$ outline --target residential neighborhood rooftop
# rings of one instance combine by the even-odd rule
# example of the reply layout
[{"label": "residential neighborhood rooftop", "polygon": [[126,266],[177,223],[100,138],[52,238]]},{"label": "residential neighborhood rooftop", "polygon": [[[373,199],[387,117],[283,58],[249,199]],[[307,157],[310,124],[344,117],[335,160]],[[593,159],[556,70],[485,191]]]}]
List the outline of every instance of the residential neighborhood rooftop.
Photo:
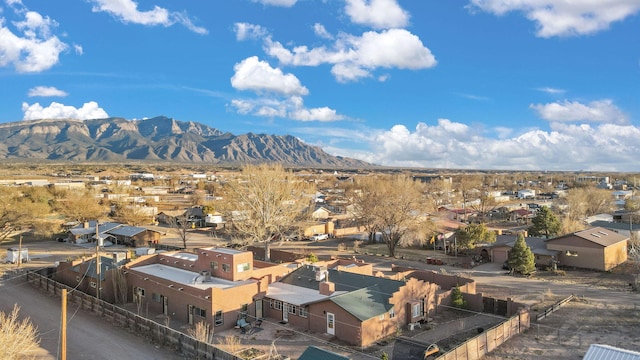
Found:
[{"label": "residential neighborhood rooftop", "polygon": [[243,284],[247,284],[252,282],[251,280],[239,281],[232,281],[210,276],[206,282],[200,273],[176,268],[159,264],[152,264],[133,268],[131,269],[144,274],[157,277],[172,282],[200,289],[217,288],[228,288],[237,286]]}]

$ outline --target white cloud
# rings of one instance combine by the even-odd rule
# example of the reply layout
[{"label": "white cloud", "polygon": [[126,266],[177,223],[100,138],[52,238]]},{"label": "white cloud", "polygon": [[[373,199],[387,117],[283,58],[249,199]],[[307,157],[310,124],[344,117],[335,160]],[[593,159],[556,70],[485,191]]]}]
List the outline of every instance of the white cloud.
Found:
[{"label": "white cloud", "polygon": [[245,59],[234,66],[235,73],[231,79],[231,83],[234,88],[241,90],[251,90],[257,92],[271,92],[286,95],[304,95],[308,94],[308,89],[303,86],[295,75],[291,74],[284,74],[280,69],[272,68],[266,61],[261,61],[255,56]]},{"label": "white cloud", "polygon": [[25,20],[13,22],[14,26],[21,35],[17,35],[5,25],[5,19],[0,16],[0,67],[12,66],[19,72],[41,72],[54,66],[59,60],[59,55],[69,47],[51,32],[58,24],[48,17],[44,17],[37,12],[29,11],[18,1],[7,3],[13,7],[16,15],[23,16]]},{"label": "white cloud", "polygon": [[47,107],[43,107],[37,102],[31,105],[25,102],[22,105],[22,110],[24,114],[23,120],[52,119],[76,119],[80,120],[95,119],[100,119],[109,117],[105,110],[100,107],[97,102],[91,101],[86,103],[82,107],[77,108],[59,103],[53,102]]},{"label": "white cloud", "polygon": [[255,2],[260,3],[264,5],[276,6],[281,7],[291,7],[296,4],[297,0],[252,0]]},{"label": "white cloud", "polygon": [[[419,122],[413,131],[402,125],[396,125],[386,131],[370,131],[374,134],[368,140],[371,151],[345,149],[332,145],[332,153],[339,155],[353,157],[381,165],[408,167],[467,169],[555,170],[616,171],[640,171],[636,156],[640,149],[640,128],[632,125],[602,124],[595,127],[583,124],[575,125],[560,123],[553,124],[551,131],[530,130],[518,136],[496,139],[485,136],[477,129],[445,119],[440,119],[435,126]],[[503,135],[508,134],[508,129],[502,128]]]},{"label": "white cloud", "polygon": [[562,94],[566,92],[566,90],[562,89],[555,88],[549,87],[544,87],[540,88],[537,88],[538,91],[546,93],[555,95],[556,94]]},{"label": "white cloud", "polygon": [[298,96],[292,96],[290,97],[280,98],[260,97],[253,99],[235,99],[231,101],[231,107],[236,109],[237,112],[243,115],[249,115],[272,118],[287,118],[293,120],[305,122],[315,121],[324,122],[328,122],[344,120],[346,117],[337,113],[337,111],[328,107],[310,108],[305,107],[303,99]]},{"label": "white cloud", "polygon": [[329,39],[329,40],[333,39],[333,37],[326,29],[323,25],[319,23],[315,23],[313,27],[315,35],[319,37],[325,39]]},{"label": "white cloud", "polygon": [[524,13],[528,19],[537,22],[537,36],[546,38],[556,36],[571,36],[591,34],[607,29],[613,23],[624,19],[640,11],[640,1],[634,0],[590,0],[586,1],[568,0],[470,0],[470,9],[478,9],[498,15],[502,15],[512,11],[518,11]]},{"label": "white cloud", "polygon": [[73,46],[76,53],[76,54],[81,55],[83,55],[83,48],[82,46],[78,44],[74,44]]},{"label": "white cloud", "polygon": [[152,10],[144,11],[138,10],[138,3],[132,0],[91,0],[94,4],[92,12],[106,12],[125,23],[132,23],[150,26],[161,25],[167,27],[177,23],[181,24],[190,30],[199,34],[205,34],[209,32],[204,28],[195,26],[192,21],[185,12],[171,12],[164,8],[155,5]]},{"label": "white cloud", "polygon": [[31,88],[28,93],[28,97],[64,97],[68,95],[68,93],[64,91],[58,89],[54,87],[39,86]]},{"label": "white cloud", "polygon": [[234,24],[234,30],[236,33],[236,39],[239,41],[250,39],[259,39],[264,37],[268,35],[268,31],[266,29],[259,25],[241,22],[239,22]]},{"label": "white cloud", "polygon": [[354,23],[365,25],[378,29],[401,28],[407,25],[409,18],[409,14],[403,9],[399,5],[396,0],[346,0],[345,11]]},{"label": "white cloud", "polygon": [[600,122],[621,124],[625,124],[629,121],[627,115],[625,114],[608,99],[594,101],[585,104],[575,101],[564,100],[563,102],[556,102],[544,104],[531,104],[530,108],[534,109],[539,115],[542,118],[549,121],[562,122]]},{"label": "white cloud", "polygon": [[437,62],[429,49],[424,46],[418,37],[403,29],[393,29],[380,32],[366,32],[361,36],[356,36],[341,34],[335,43],[332,49],[321,47],[310,49],[305,46],[299,46],[289,50],[280,43],[267,38],[265,42],[266,52],[271,56],[275,56],[283,65],[306,66],[317,66],[324,63],[333,64],[332,72],[339,82],[352,81],[371,76],[371,72],[378,68],[421,69],[433,67]]}]

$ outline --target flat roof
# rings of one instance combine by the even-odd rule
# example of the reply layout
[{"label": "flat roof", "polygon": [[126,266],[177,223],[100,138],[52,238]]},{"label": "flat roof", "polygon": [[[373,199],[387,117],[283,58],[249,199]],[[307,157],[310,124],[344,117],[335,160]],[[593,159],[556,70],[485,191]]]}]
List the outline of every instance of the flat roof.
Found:
[{"label": "flat roof", "polygon": [[246,284],[255,282],[251,280],[239,281],[231,281],[211,276],[207,282],[203,282],[204,277],[197,272],[180,269],[160,264],[152,264],[131,268],[131,269],[147,275],[158,277],[175,283],[199,289],[219,288],[224,289]]},{"label": "flat roof", "polygon": [[318,289],[310,289],[279,282],[274,282],[268,286],[266,296],[273,299],[278,300],[295,305],[302,305],[330,298],[330,297],[346,293],[343,291],[336,291],[330,296],[320,294]]},{"label": "flat roof", "polygon": [[215,247],[211,247],[207,248],[202,248],[202,250],[213,251],[221,253],[229,254],[231,255],[238,254],[246,252],[247,251],[242,251],[230,248],[225,248],[219,247],[221,248]]},{"label": "flat roof", "polygon": [[169,256],[175,258],[182,259],[180,260],[194,261],[194,262],[198,260],[198,256],[199,255],[190,253],[182,252],[178,252],[170,253],[172,252],[168,252],[166,253],[162,253],[163,256]]}]

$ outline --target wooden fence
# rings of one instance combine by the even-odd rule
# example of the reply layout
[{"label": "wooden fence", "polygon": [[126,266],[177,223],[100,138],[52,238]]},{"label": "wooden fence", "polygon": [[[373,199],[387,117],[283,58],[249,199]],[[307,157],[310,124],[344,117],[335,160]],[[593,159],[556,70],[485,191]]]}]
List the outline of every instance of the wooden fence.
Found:
[{"label": "wooden fence", "polygon": [[68,289],[68,301],[81,305],[83,309],[92,311],[111,323],[149,340],[154,343],[191,358],[203,359],[238,360],[243,359],[218,348],[211,344],[199,341],[181,332],[149,319],[145,318],[118,306],[98,299],[90,295],[77,291],[71,291],[70,287],[34,272],[28,272],[25,279],[32,285],[41,289],[52,295],[60,296],[62,288]]},{"label": "wooden fence", "polygon": [[568,296],[568,297],[557,302],[550,307],[544,310],[543,312],[536,315],[536,322],[541,320],[558,310],[566,303],[574,299],[574,295],[573,295]]},{"label": "wooden fence", "polygon": [[529,314],[527,310],[522,310],[516,315],[511,317],[505,321],[481,333],[477,336],[470,339],[447,352],[437,357],[438,360],[477,360],[495,349],[509,339],[514,336],[529,328],[530,324]]}]

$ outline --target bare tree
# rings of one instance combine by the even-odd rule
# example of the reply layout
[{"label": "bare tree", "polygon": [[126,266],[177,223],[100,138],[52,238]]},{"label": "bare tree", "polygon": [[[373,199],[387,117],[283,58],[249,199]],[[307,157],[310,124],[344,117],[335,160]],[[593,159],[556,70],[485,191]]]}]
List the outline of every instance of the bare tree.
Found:
[{"label": "bare tree", "polygon": [[27,226],[32,226],[34,222],[39,222],[44,216],[50,212],[50,208],[48,204],[33,199],[26,195],[18,188],[2,187],[0,189],[0,242],[6,239],[15,231]]},{"label": "bare tree", "polygon": [[291,172],[287,171],[280,165],[249,165],[245,166],[239,179],[226,182],[221,190],[224,198],[220,207],[227,223],[231,223],[235,231],[248,242],[264,242],[266,260],[270,260],[270,243],[286,235],[287,231],[309,217],[311,201],[311,196],[315,190],[304,181],[298,178]]},{"label": "bare tree", "polygon": [[72,220],[82,222],[103,218],[106,214],[106,209],[96,198],[90,191],[84,191],[82,192],[67,192],[64,198],[57,201],[55,207],[56,211],[64,216],[69,220]]},{"label": "bare tree", "polygon": [[[395,256],[396,247],[403,241],[406,234],[415,233],[424,218],[423,203],[423,194],[420,183],[417,183],[408,177],[400,175],[387,178],[371,179],[361,183],[361,195],[354,200],[360,203],[361,210],[368,212],[372,226],[379,230],[391,257]],[[366,204],[371,204],[371,208],[367,209]]]},{"label": "bare tree", "polygon": [[183,248],[187,249],[187,244],[190,233],[189,230],[191,230],[193,226],[191,222],[189,222],[186,214],[181,216],[168,218],[168,223],[171,228],[175,234],[179,237],[183,244]]},{"label": "bare tree", "polygon": [[145,225],[150,224],[154,221],[154,216],[147,210],[148,208],[138,205],[116,202],[113,204],[114,208],[112,213],[115,220],[119,222],[134,226]]},{"label": "bare tree", "polygon": [[603,189],[598,189],[591,187],[586,187],[584,188],[576,188],[569,190],[566,199],[568,207],[566,215],[572,220],[582,221],[590,216],[611,211],[613,202],[610,191]]},{"label": "bare tree", "polygon": [[28,317],[20,321],[18,314],[20,308],[15,304],[12,311],[13,312],[9,313],[0,312],[0,339],[0,358],[12,360],[15,359],[24,359],[32,357],[34,352],[39,346],[38,332],[36,327],[30,321]]}]

